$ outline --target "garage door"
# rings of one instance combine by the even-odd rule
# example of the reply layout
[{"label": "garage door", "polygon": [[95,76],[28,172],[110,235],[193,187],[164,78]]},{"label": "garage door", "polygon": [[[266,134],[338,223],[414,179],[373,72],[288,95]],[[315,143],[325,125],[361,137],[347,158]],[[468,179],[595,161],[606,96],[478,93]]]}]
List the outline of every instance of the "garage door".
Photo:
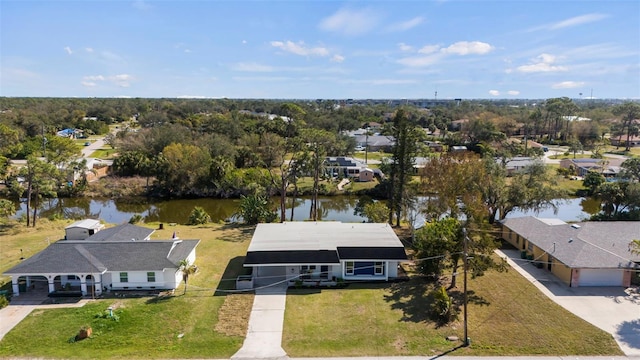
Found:
[{"label": "garage door", "polygon": [[579,282],[579,286],[622,286],[623,282],[623,277],[624,271],[612,269],[581,269],[580,273]]}]

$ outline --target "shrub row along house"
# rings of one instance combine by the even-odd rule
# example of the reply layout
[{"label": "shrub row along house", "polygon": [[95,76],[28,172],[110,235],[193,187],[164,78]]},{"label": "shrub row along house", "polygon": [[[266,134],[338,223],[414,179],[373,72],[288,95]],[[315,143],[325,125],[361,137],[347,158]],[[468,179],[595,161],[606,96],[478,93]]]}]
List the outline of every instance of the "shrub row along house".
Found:
[{"label": "shrub row along house", "polygon": [[523,256],[549,271],[570,287],[595,286],[630,286],[633,276],[637,276],[640,266],[640,255],[633,253],[630,244],[634,239],[640,239],[640,221],[586,222],[569,224],[557,219],[547,219],[532,217],[503,219],[502,238],[520,250]]},{"label": "shrub row along house", "polygon": [[292,285],[307,282],[313,285],[332,285],[341,280],[386,280],[398,278],[399,263],[408,260],[403,245],[389,224],[381,223],[302,222],[286,222],[280,223],[258,224],[248,249],[244,263],[245,267],[252,268],[252,278],[245,286],[261,286],[280,282]]},{"label": "shrub row along house", "polygon": [[48,293],[53,293],[63,290],[78,289],[83,296],[92,295],[100,295],[103,291],[120,290],[176,289],[182,279],[182,274],[178,270],[180,261],[187,260],[191,265],[195,262],[196,250],[199,240],[149,240],[154,230],[130,224],[124,224],[102,230],[103,226],[98,220],[85,220],[69,225],[65,230],[65,239],[54,243],[4,273],[12,278],[12,289],[14,297],[30,289],[35,289],[38,284],[46,284]]}]

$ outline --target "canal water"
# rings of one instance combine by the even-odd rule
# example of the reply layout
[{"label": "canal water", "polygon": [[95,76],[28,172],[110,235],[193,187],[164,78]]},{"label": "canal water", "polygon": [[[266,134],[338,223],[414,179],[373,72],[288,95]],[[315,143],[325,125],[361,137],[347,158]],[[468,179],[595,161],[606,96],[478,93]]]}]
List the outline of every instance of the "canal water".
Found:
[{"label": "canal water", "polygon": [[[93,218],[100,219],[107,223],[117,224],[127,222],[133,215],[140,214],[146,222],[186,223],[193,208],[197,206],[204,208],[211,217],[213,222],[233,221],[239,205],[240,199],[190,199],[151,201],[145,198],[122,199],[78,198],[63,198],[44,202],[39,211],[40,217],[60,217],[72,219]],[[506,217],[519,217],[531,215],[546,218],[558,218],[567,222],[587,220],[590,216],[599,212],[600,201],[590,198],[576,198],[565,200],[558,200],[558,209],[556,214],[552,208],[537,212],[514,211]],[[359,198],[355,196],[333,196],[329,197],[320,197],[318,201],[318,216],[320,220],[329,220],[347,222],[362,222],[367,219],[352,213]],[[293,221],[301,221],[309,219],[310,203],[310,198],[298,198],[295,204]],[[287,220],[291,219],[291,199],[287,199]],[[26,205],[22,203],[16,217],[24,216]],[[273,209],[277,208],[278,199],[273,198]]]}]

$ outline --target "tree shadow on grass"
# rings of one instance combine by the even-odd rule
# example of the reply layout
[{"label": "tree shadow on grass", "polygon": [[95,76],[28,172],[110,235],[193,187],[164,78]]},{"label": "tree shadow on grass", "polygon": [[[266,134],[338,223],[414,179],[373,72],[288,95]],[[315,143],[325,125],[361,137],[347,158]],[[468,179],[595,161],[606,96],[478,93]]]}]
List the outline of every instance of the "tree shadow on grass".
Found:
[{"label": "tree shadow on grass", "polygon": [[214,292],[213,296],[225,296],[229,294],[231,290],[235,290],[235,286],[237,277],[241,275],[249,275],[251,270],[248,268],[242,267],[246,256],[236,256],[229,261],[223,273],[222,278],[219,283],[218,286]]},{"label": "tree shadow on grass", "polygon": [[255,226],[251,225],[247,225],[235,223],[228,223],[219,228],[224,231],[230,231],[230,233],[225,235],[224,237],[220,237],[219,240],[233,242],[242,242],[251,239],[252,236],[255,230]]},{"label": "tree shadow on grass", "polygon": [[[384,300],[391,303],[391,308],[395,310],[402,310],[403,314],[401,321],[420,323],[421,322],[431,322],[434,320],[430,317],[429,306],[433,302],[429,293],[441,285],[421,277],[413,277],[409,281],[396,283],[389,285],[390,294],[384,296]],[[460,314],[463,304],[463,291],[454,289],[447,292],[452,300],[457,313]],[[481,296],[478,296],[473,290],[468,290],[467,295],[468,303],[483,306],[487,306],[491,303]]]}]

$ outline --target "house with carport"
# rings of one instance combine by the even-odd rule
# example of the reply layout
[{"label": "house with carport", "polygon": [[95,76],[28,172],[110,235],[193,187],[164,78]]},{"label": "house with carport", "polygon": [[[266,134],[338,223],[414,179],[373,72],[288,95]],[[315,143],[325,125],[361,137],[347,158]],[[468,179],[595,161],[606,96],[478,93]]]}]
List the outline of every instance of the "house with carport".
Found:
[{"label": "house with carport", "polygon": [[337,280],[354,281],[360,280],[373,281],[387,281],[399,277],[399,264],[407,260],[404,247],[390,225],[385,223],[302,222],[258,223],[250,244],[243,266],[252,269],[251,285],[258,286],[279,282],[285,282],[290,286],[302,282],[318,285],[333,285]]},{"label": "house with carport", "polygon": [[605,286],[617,286],[630,287],[633,277],[637,277],[640,269],[640,255],[633,253],[630,244],[634,240],[640,238],[640,221],[615,221],[567,223],[559,219],[547,219],[530,216],[502,220],[502,238],[521,251],[522,257],[547,270],[570,287]]},{"label": "house with carport", "polygon": [[50,295],[61,290],[74,290],[85,296],[99,296],[105,291],[120,290],[171,290],[179,286],[182,276],[178,271],[180,262],[186,259],[191,265],[196,261],[196,250],[199,240],[149,240],[153,229],[127,224],[103,230],[85,239],[60,240],[51,244],[43,250],[8,270],[3,274],[11,277],[13,296],[19,296],[21,292],[39,289],[47,291]]}]

